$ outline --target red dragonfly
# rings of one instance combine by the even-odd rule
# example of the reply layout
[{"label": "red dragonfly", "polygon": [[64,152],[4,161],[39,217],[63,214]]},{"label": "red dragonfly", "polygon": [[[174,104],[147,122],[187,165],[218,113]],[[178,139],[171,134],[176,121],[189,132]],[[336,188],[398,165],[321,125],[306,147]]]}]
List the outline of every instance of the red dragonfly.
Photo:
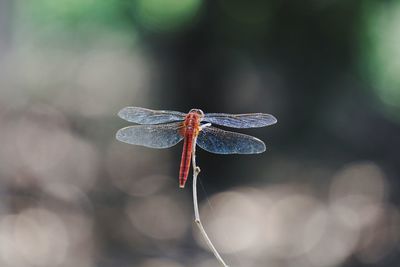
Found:
[{"label": "red dragonfly", "polygon": [[236,114],[216,113],[204,113],[199,109],[192,109],[187,114],[175,111],[159,110],[154,110],[138,107],[126,107],[119,111],[118,116],[127,121],[140,124],[126,127],[119,130],[116,134],[116,139],[126,143],[153,148],[166,148],[174,146],[183,139],[184,141],[179,174],[179,184],[182,189],[184,187],[188,176],[194,142],[201,148],[209,152],[219,154],[252,154],[264,152],[266,148],[264,142],[255,137],[239,133],[222,130],[210,125],[214,124],[234,128],[252,128],[268,126],[276,123],[277,121],[275,117],[271,115],[262,113]]}]

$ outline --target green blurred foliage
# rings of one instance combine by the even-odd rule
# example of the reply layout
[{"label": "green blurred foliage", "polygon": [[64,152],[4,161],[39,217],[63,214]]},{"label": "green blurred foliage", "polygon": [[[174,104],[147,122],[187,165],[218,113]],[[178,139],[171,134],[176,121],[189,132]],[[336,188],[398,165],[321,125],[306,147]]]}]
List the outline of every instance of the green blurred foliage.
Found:
[{"label": "green blurred foliage", "polygon": [[364,5],[362,21],[364,27],[360,44],[361,48],[360,50],[362,55],[360,62],[361,68],[365,77],[371,84],[373,93],[377,96],[381,103],[383,108],[389,117],[400,119],[399,110],[400,112],[400,61],[400,1],[384,2],[370,1]]},{"label": "green blurred foliage", "polygon": [[173,31],[182,28],[191,24],[191,23],[198,13],[201,6],[201,0],[139,0],[132,5],[132,10],[137,16],[139,22],[145,27],[151,30],[160,31]]},{"label": "green blurred foliage", "polygon": [[57,1],[47,0],[38,0],[36,1],[17,1],[15,11],[16,31],[20,36],[32,35],[35,40],[56,41],[60,43],[65,41],[74,39],[79,42],[92,42],[99,39],[119,39],[124,38],[133,41],[137,39],[138,28],[142,28],[155,32],[167,32],[176,31],[192,25],[200,11],[202,3],[200,0],[144,0],[132,1],[110,0],[101,1],[93,0],[61,0]]},{"label": "green blurred foliage", "polygon": [[24,35],[34,33],[35,39],[55,40],[62,41],[70,39],[76,39],[82,41],[92,41],[100,38],[112,36],[117,37],[130,38],[134,39],[136,32],[135,28],[129,16],[124,13],[126,8],[124,2],[119,0],[108,0],[104,1],[86,0],[60,0],[56,1],[48,0],[39,0],[35,1],[20,1],[16,2],[16,26],[19,33]]}]

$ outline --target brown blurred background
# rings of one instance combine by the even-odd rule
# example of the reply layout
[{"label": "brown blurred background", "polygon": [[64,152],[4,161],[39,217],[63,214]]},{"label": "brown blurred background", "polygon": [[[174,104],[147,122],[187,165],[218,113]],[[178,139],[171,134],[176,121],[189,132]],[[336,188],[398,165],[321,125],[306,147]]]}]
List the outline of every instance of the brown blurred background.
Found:
[{"label": "brown blurred background", "polygon": [[45,266],[78,267],[202,267],[219,266],[194,227],[190,183],[183,191],[177,186],[181,144],[169,150],[153,150],[117,142],[114,137],[116,130],[129,124],[115,116],[121,107],[130,106],[187,111],[192,108],[200,108],[206,112],[244,113],[251,112],[271,113],[278,118],[278,124],[267,128],[242,131],[267,141],[267,152],[260,155],[215,155],[199,150],[197,160],[202,169],[200,178],[204,188],[199,187],[201,213],[207,232],[231,267],[275,267],[396,266],[400,264],[399,164],[400,128],[400,1],[338,0],[277,1],[179,0],[0,0],[0,266],[13,267]]}]

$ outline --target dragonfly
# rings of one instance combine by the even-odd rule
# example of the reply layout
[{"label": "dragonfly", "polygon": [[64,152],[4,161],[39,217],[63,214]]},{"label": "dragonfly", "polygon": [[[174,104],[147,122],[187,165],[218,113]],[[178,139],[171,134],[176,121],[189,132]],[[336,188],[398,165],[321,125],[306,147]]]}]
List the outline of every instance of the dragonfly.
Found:
[{"label": "dragonfly", "polygon": [[262,113],[234,114],[220,113],[205,113],[199,109],[192,109],[187,113],[165,110],[155,110],[139,107],[125,107],[118,112],[119,117],[129,122],[137,124],[117,130],[116,139],[125,143],[147,147],[160,149],[172,147],[184,139],[179,174],[179,187],[184,188],[189,172],[193,148],[196,145],[209,152],[217,154],[255,154],[264,152],[266,149],[264,142],[257,138],[252,136],[220,129],[211,125],[216,125],[234,128],[254,128],[268,126],[276,123],[277,119],[273,115]]}]

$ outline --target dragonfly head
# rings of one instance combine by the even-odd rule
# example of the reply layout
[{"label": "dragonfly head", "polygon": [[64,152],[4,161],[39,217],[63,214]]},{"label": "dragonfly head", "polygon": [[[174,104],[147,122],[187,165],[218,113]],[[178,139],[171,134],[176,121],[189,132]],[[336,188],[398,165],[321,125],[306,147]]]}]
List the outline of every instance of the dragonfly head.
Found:
[{"label": "dragonfly head", "polygon": [[200,115],[201,118],[205,117],[204,116],[204,112],[200,109],[191,109],[189,113],[195,113],[199,115]]}]

